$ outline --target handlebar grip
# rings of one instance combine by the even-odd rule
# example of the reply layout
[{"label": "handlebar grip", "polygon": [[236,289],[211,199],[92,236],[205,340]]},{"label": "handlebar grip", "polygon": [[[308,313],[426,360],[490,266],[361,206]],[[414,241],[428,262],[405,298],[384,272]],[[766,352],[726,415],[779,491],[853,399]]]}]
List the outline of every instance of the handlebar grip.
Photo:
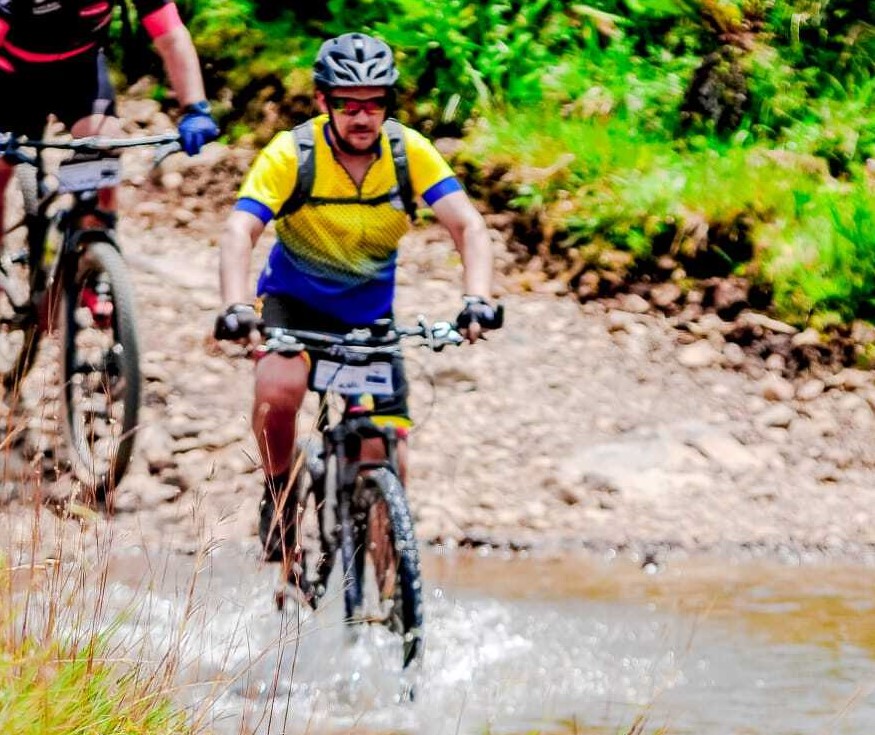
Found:
[{"label": "handlebar grip", "polygon": [[215,322],[213,333],[214,338],[218,340],[234,340],[240,337],[239,333],[235,330],[231,330],[221,317]]},{"label": "handlebar grip", "polygon": [[497,303],[495,310],[495,316],[490,324],[484,324],[487,328],[492,329],[498,329],[503,326],[504,316],[504,308],[502,303]]},{"label": "handlebar grip", "polygon": [[153,160],[153,167],[157,168],[166,158],[175,153],[182,151],[182,146],[178,140],[163,144],[157,147],[155,153]]},{"label": "handlebar grip", "polygon": [[485,329],[498,329],[503,325],[504,315],[504,311],[503,304],[499,303],[491,309],[492,315],[490,319],[488,312],[484,313],[484,309],[489,309],[489,305],[485,301],[465,308],[457,317],[457,328],[462,329],[466,329],[472,324],[478,324]]},{"label": "handlebar grip", "polygon": [[235,340],[244,339],[248,337],[252,331],[261,331],[261,320],[251,320],[245,311],[243,320],[238,318],[238,314],[233,310],[232,306],[225,313],[221,314],[217,317],[214,325],[213,336],[218,340]]}]

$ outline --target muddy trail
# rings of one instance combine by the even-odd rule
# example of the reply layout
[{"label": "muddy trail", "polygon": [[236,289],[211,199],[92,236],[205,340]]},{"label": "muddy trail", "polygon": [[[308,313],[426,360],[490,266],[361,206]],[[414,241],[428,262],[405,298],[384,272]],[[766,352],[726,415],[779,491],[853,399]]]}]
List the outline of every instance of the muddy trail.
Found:
[{"label": "muddy trail", "polygon": [[[409,351],[413,420],[409,492],[421,540],[433,544],[588,550],[632,553],[644,563],[668,554],[709,553],[728,558],[765,555],[794,560],[829,556],[857,562],[875,562],[875,375],[853,369],[801,373],[788,380],[781,360],[752,357],[724,338],[728,325],[710,314],[683,330],[636,295],[580,304],[574,298],[530,291],[501,230],[493,229],[499,291],[506,310],[506,327],[481,344],[433,353]],[[116,541],[188,553],[206,541],[256,542],[256,509],[263,485],[249,428],[253,365],[208,339],[219,307],[217,237],[251,153],[213,145],[198,159],[169,160],[159,172],[150,172],[147,155],[126,153],[126,183],[122,189],[120,237],[135,285],[144,381],[144,397],[134,462],[116,495],[113,515],[78,511],[60,525],[112,525]],[[4,534],[30,539],[36,510],[48,544],[58,527],[58,515],[47,511],[78,492],[63,463],[64,450],[57,429],[57,348],[50,340],[25,385],[22,418],[28,424],[23,448],[5,451]],[[460,301],[462,269],[444,230],[426,223],[412,231],[401,247],[397,317],[406,324],[422,313],[433,319],[452,318]],[[761,315],[745,311],[737,318],[758,329],[774,327]],[[272,239],[267,233],[255,253],[254,268],[260,265]]]}]

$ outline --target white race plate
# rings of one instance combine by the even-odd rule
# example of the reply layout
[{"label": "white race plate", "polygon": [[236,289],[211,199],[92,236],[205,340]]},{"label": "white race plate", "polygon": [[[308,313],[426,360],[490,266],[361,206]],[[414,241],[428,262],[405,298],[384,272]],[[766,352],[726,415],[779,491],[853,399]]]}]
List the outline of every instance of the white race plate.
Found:
[{"label": "white race plate", "polygon": [[121,183],[121,164],[119,158],[106,158],[93,161],[84,161],[60,164],[57,175],[60,192],[77,192],[90,191],[115,186]]},{"label": "white race plate", "polygon": [[359,366],[347,365],[327,360],[317,360],[313,375],[313,387],[318,390],[334,392],[345,395],[353,395],[367,393],[376,396],[391,396],[394,392],[394,388],[392,376],[392,367],[390,363],[373,363],[369,365]]}]

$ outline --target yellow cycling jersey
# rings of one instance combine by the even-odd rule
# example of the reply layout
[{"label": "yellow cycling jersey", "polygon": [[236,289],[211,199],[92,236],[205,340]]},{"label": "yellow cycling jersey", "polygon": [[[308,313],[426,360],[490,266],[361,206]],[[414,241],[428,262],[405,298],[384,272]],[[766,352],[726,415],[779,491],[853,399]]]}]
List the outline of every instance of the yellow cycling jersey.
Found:
[{"label": "yellow cycling jersey", "polygon": [[[324,310],[330,306],[343,319],[353,313],[362,322],[373,310],[378,317],[390,309],[398,242],[410,227],[402,199],[397,192],[398,184],[389,140],[384,132],[379,141],[378,155],[358,187],[336,158],[328,139],[328,115],[314,118],[313,183],[309,199],[298,209],[287,214],[282,210],[295,188],[298,172],[297,151],[292,131],[281,131],[258,155],[241,187],[236,208],[255,214],[265,222],[275,218],[280,250],[271,255],[259,283],[259,292],[291,295]],[[445,195],[462,188],[439,152],[419,133],[404,126],[403,132],[413,194],[430,205]]]}]

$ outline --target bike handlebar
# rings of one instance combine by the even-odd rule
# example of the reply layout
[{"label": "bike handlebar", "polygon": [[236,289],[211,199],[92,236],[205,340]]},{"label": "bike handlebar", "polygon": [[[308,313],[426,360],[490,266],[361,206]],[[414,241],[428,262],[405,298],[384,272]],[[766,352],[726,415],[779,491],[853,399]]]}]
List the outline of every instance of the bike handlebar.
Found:
[{"label": "bike handlebar", "polygon": [[69,150],[76,152],[106,152],[128,148],[154,146],[160,148],[159,155],[161,160],[172,153],[181,151],[178,132],[170,132],[136,138],[107,138],[99,136],[93,136],[68,140],[52,140],[32,139],[7,133],[0,134],[0,156],[11,160],[15,163],[37,164],[36,157],[23,153],[19,148],[26,147],[33,148],[39,151],[48,149]]},{"label": "bike handlebar", "polygon": [[327,350],[339,348],[362,354],[392,354],[400,351],[400,343],[404,338],[419,337],[423,339],[421,345],[439,353],[447,345],[460,345],[466,340],[453,323],[443,320],[430,325],[421,316],[416,327],[395,326],[388,320],[379,320],[372,326],[352,330],[345,334],[324,333],[315,331],[259,326],[259,331],[266,340],[255,349],[262,353],[298,354],[309,348]]}]

